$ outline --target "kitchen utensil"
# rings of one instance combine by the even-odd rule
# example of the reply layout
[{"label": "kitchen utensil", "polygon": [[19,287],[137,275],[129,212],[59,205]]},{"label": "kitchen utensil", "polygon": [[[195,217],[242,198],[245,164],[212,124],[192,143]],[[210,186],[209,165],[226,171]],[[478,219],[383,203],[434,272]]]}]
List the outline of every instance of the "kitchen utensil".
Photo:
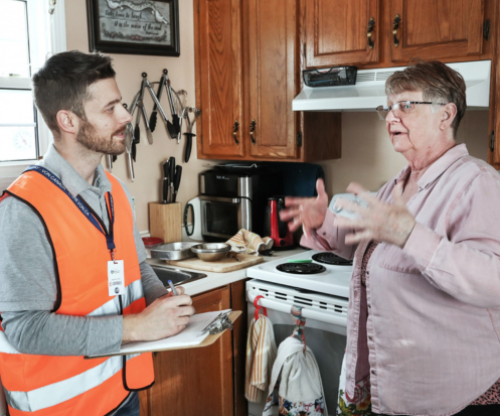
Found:
[{"label": "kitchen utensil", "polygon": [[167,264],[179,268],[221,273],[225,273],[249,267],[264,262],[263,258],[259,256],[238,254],[238,259],[242,262],[235,262],[233,258],[227,257],[215,262],[207,262],[195,257],[178,261],[166,261]]},{"label": "kitchen utensil", "polygon": [[132,157],[131,150],[132,152],[132,141],[134,140],[133,133],[133,127],[131,123],[128,123],[126,127],[124,141],[126,149],[128,165],[129,169],[129,173],[132,181],[135,181],[135,176]]},{"label": "kitchen utensil", "polygon": [[175,157],[170,157],[169,160],[169,175],[170,189],[171,193],[170,194],[170,202],[176,202],[174,201],[173,201],[175,181]]},{"label": "kitchen utensil", "polygon": [[[149,125],[150,123],[150,128],[151,132],[154,132],[156,126],[157,120],[157,111],[158,109],[156,104],[154,104],[153,110],[151,115]],[[156,94],[158,101],[161,101],[161,97],[164,83],[164,75],[162,75],[162,76],[159,83],[157,94]]]},{"label": "kitchen utensil", "polygon": [[[183,116],[188,122],[188,132],[185,132],[184,135],[186,138],[186,145],[185,149],[184,162],[187,163],[190,157],[192,146],[192,138],[196,136],[196,135],[192,133],[192,129],[197,119],[201,113],[201,110],[193,107],[188,107],[184,109]],[[191,121],[189,114],[192,114]]]},{"label": "kitchen utensil", "polygon": [[173,191],[174,189],[174,192],[172,196],[172,202],[176,203],[176,196],[179,188],[182,172],[182,166],[178,165],[177,165],[175,169],[174,186]]},{"label": "kitchen utensil", "polygon": [[193,257],[197,255],[191,251],[191,247],[192,247],[198,243],[179,242],[172,243],[161,245],[150,250],[152,258],[163,260],[180,260]]},{"label": "kitchen utensil", "polygon": [[163,178],[162,196],[163,204],[167,204],[168,202],[169,181],[169,163],[167,160],[163,165],[163,169],[164,179]]},{"label": "kitchen utensil", "polygon": [[157,109],[160,113],[167,126],[167,130],[171,138],[174,139],[177,137],[176,134],[176,130],[175,128],[166,115],[159,101],[154,92],[150,83],[146,77],[146,87],[147,87],[150,94],[157,107]]},{"label": "kitchen utensil", "polygon": [[268,205],[266,208],[266,212],[265,229],[264,234],[271,237],[275,241],[274,249],[276,250],[289,248],[293,247],[293,236],[288,228],[288,224],[280,220],[279,214],[281,210],[285,208],[284,200],[285,196],[275,196],[268,199]]},{"label": "kitchen utensil", "polygon": [[138,104],[140,108],[140,112],[142,115],[146,130],[147,137],[149,144],[153,144],[153,139],[149,124],[149,122],[146,110],[144,104],[143,100],[144,98],[144,91],[147,87],[146,81],[147,75],[148,74],[144,72],[142,75],[143,79],[142,83],[139,97]]},{"label": "kitchen utensil", "polygon": [[[199,197],[195,197],[188,202],[185,207],[184,216],[184,225],[186,234],[190,239],[199,241],[203,240],[201,232],[201,202]],[[188,223],[189,219],[189,214],[190,210],[192,214],[191,217],[191,224]]]},{"label": "kitchen utensil", "polygon": [[179,113],[177,114],[176,106],[174,104],[173,96],[169,77],[168,76],[168,70],[164,69],[164,76],[167,93],[171,111],[172,119],[172,123],[175,129],[176,133],[176,138],[179,144],[180,138],[180,134],[181,130]]},{"label": "kitchen utensil", "polygon": [[226,257],[231,248],[230,244],[220,243],[206,243],[202,244],[197,244],[191,247],[191,251],[197,255],[201,260],[210,262],[220,260]]}]

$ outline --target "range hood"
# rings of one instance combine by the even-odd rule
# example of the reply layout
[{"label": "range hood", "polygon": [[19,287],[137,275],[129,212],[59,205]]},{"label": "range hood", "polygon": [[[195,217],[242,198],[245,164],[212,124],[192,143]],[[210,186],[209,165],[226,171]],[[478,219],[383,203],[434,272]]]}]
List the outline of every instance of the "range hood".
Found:
[{"label": "range hood", "polygon": [[[387,98],[385,92],[385,82],[393,73],[404,69],[406,67],[392,67],[357,71],[356,85],[333,87],[310,87],[306,86],[292,102],[292,111],[373,111],[378,105],[386,104]],[[447,65],[458,72],[464,77],[466,84],[466,96],[468,109],[483,109],[489,107],[491,60],[458,63],[451,63]]]}]

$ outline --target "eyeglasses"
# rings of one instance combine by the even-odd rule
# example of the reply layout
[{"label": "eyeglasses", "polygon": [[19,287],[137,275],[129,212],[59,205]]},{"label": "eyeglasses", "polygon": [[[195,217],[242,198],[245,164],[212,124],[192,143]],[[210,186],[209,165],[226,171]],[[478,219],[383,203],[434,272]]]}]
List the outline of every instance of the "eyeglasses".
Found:
[{"label": "eyeglasses", "polygon": [[446,105],[446,103],[428,102],[403,101],[402,101],[397,103],[396,103],[391,106],[381,105],[375,109],[377,112],[381,121],[385,121],[387,116],[391,110],[396,118],[403,118],[407,116],[415,109],[415,105],[419,104],[436,105]]}]

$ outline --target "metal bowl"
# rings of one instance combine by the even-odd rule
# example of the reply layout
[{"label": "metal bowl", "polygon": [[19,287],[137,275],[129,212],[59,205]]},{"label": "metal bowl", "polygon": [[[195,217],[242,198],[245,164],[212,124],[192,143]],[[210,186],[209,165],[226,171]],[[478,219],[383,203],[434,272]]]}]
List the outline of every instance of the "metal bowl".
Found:
[{"label": "metal bowl", "polygon": [[202,244],[198,244],[192,247],[191,246],[191,251],[197,255],[201,260],[209,262],[217,261],[222,259],[226,257],[231,248],[230,244],[220,243],[206,243]]},{"label": "metal bowl", "polygon": [[196,255],[189,249],[198,243],[178,242],[161,245],[151,249],[151,257],[162,260],[181,260],[187,258],[193,257]]}]

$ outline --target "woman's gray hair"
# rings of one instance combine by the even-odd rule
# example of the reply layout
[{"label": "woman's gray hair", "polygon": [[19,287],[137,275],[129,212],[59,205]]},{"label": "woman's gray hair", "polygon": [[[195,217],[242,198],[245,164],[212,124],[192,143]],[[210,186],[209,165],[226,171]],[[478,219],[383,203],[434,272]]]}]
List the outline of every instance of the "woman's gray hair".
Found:
[{"label": "woman's gray hair", "polygon": [[466,111],[466,86],[463,77],[456,71],[439,61],[425,62],[421,61],[414,64],[410,64],[405,70],[395,72],[392,76],[387,79],[385,90],[387,95],[401,93],[405,91],[422,91],[424,101],[435,101],[445,103],[454,103],[457,108],[457,113],[453,121],[452,126],[455,137],[460,123]]}]

